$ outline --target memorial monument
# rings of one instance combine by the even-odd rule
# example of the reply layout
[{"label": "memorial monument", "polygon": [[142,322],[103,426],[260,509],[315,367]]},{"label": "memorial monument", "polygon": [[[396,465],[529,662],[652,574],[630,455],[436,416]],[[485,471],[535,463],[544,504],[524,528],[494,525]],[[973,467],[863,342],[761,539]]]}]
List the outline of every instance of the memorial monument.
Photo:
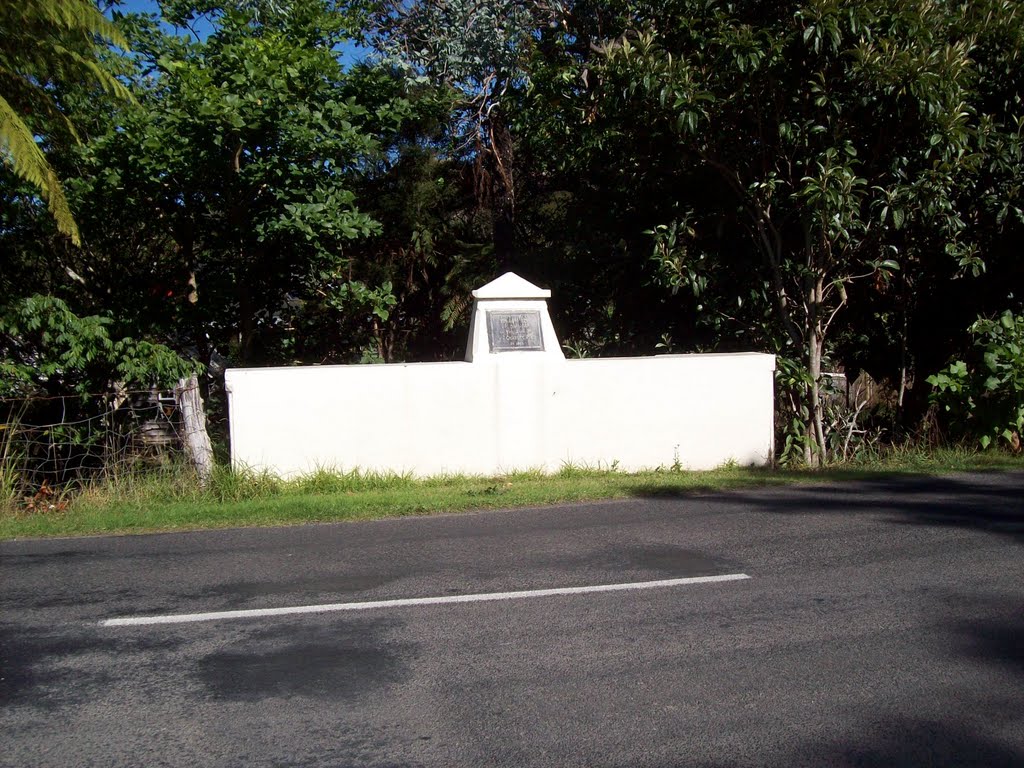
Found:
[{"label": "memorial monument", "polygon": [[467,362],[495,360],[493,355],[508,352],[522,353],[537,352],[559,359],[564,357],[548,312],[547,301],[551,293],[532,284],[512,272],[508,272],[472,292],[474,303],[465,358]]},{"label": "memorial monument", "polygon": [[706,470],[730,461],[761,465],[772,460],[774,427],[774,356],[756,353],[676,355],[624,358],[565,359],[546,305],[551,293],[512,273],[506,273],[476,290],[464,362],[318,366],[230,370],[226,371],[233,465],[292,477],[320,469],[390,471],[424,476],[454,473],[492,475],[518,470],[556,471],[567,465],[638,470],[673,466]]}]

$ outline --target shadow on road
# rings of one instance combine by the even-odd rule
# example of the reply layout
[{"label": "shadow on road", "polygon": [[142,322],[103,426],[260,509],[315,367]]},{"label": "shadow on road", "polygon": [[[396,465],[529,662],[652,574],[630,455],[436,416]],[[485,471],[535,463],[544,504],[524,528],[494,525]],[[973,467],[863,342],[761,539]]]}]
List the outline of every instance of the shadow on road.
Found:
[{"label": "shadow on road", "polygon": [[[835,740],[810,739],[782,752],[774,751],[756,764],[776,768],[807,766],[835,768],[920,768],[924,766],[970,768],[1019,768],[1024,765],[1024,751],[1018,746],[1021,723],[1021,695],[1012,693],[1015,680],[1024,687],[1024,603],[1001,607],[1007,614],[1003,619],[966,622],[936,628],[938,643],[950,656],[961,660],[965,666],[988,665],[1012,681],[1000,690],[972,688],[946,688],[950,713],[936,716],[932,706],[930,715],[913,716],[914,711],[927,710],[932,702],[918,701],[905,693],[897,693],[876,710],[859,710],[836,722]],[[984,732],[961,716],[965,713],[984,712]],[[692,764],[684,761],[672,764],[678,768]],[[716,768],[723,768],[734,763],[715,763]],[[964,597],[947,595],[947,600]]]},{"label": "shadow on road", "polygon": [[96,668],[88,661],[111,656],[120,649],[114,639],[98,637],[94,634],[81,632],[71,636],[44,630],[32,631],[0,626],[0,705],[5,706],[30,702],[33,706],[46,710],[56,710],[62,707],[78,705],[101,694],[114,678],[111,672]]},{"label": "shadow on road", "polygon": [[[723,499],[741,499],[753,503],[758,511],[789,515],[866,513],[887,515],[899,523],[970,528],[1006,534],[1024,542],[1024,472],[1008,472],[945,477],[917,476],[879,476],[831,484],[798,485],[721,493]],[[639,498],[687,498],[693,495],[669,486],[649,485],[634,493]]]},{"label": "shadow on road", "polygon": [[389,641],[386,633],[395,623],[389,620],[349,619],[343,623],[307,627],[297,639],[294,626],[286,623],[273,625],[253,632],[243,647],[218,649],[197,660],[196,672],[206,694],[213,699],[243,702],[257,702],[273,698],[303,697],[331,701],[360,699],[380,690],[406,681],[409,676],[409,661],[417,655],[415,644]]},{"label": "shadow on road", "polygon": [[866,721],[864,725],[865,738],[854,744],[842,739],[833,744],[809,744],[797,749],[784,759],[764,763],[779,768],[810,765],[836,768],[920,768],[924,766],[972,768],[1019,768],[1024,762],[1024,753],[972,732],[961,724],[936,721],[907,719],[892,720],[883,726]]},{"label": "shadow on road", "polygon": [[[1001,619],[972,620],[951,627],[953,635],[959,642],[957,647],[964,657],[997,664],[1008,673],[1021,677],[1021,686],[1024,687],[1024,603],[1017,603],[1016,610]],[[1005,606],[1001,606],[1003,611],[1007,610]],[[1019,764],[1024,766],[1024,760]]]},{"label": "shadow on road", "polygon": [[[856,482],[753,489],[712,494],[714,498],[751,505],[751,511],[794,516],[827,516],[870,515],[894,525],[953,527],[1008,537],[1016,543],[1024,542],[1024,472],[976,473],[953,476],[879,476],[855,478]],[[1024,766],[1024,751],[992,734],[1021,728],[1020,697],[1002,698],[992,691],[963,690],[952,695],[962,702],[974,698],[980,711],[1003,713],[1002,729],[997,717],[992,730],[982,734],[957,718],[914,718],[915,702],[902,700],[899,711],[860,712],[856,738],[838,736],[834,742],[815,741],[797,745],[783,759],[767,755],[764,764],[780,768],[801,765],[870,768],[916,768],[920,766],[962,766],[966,768],[1007,768]],[[994,604],[982,611],[988,618],[968,619],[940,628],[938,645],[966,665],[984,664],[1024,684],[1024,603],[993,595]],[[648,486],[635,494],[642,498],[693,498],[670,487]],[[963,600],[963,595],[946,597]]]}]

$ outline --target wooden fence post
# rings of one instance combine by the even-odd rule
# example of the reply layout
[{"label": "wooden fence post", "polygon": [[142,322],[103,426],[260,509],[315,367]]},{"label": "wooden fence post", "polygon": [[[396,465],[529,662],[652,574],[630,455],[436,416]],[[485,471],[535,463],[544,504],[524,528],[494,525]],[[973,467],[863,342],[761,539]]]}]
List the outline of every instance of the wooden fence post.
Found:
[{"label": "wooden fence post", "polygon": [[182,416],[184,433],[182,437],[187,456],[195,467],[201,486],[206,486],[212,475],[214,464],[212,445],[206,429],[206,417],[199,389],[197,376],[194,374],[186,379],[180,379],[174,393]]}]

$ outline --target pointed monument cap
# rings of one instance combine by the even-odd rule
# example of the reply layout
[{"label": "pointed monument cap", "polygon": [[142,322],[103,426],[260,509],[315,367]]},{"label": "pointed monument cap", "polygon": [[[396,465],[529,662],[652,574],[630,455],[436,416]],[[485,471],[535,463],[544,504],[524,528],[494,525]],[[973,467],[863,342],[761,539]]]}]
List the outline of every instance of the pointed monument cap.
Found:
[{"label": "pointed monument cap", "polygon": [[552,291],[538,287],[512,272],[508,272],[472,292],[474,302],[465,358],[468,362],[514,364],[531,361],[565,360],[546,305]]},{"label": "pointed monument cap", "polygon": [[479,288],[472,291],[472,296],[476,299],[546,299],[551,297],[551,290],[542,289],[512,272],[506,273]]}]

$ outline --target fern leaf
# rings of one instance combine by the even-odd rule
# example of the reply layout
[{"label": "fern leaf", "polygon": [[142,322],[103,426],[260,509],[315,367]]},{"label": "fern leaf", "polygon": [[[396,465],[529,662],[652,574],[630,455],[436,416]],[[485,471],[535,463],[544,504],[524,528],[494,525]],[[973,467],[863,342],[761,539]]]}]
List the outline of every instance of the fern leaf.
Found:
[{"label": "fern leaf", "polygon": [[57,177],[28,127],[11,107],[9,103],[0,94],[0,147],[4,160],[10,164],[17,175],[39,189],[60,231],[68,236],[76,245],[80,245],[80,236],[67,200]]},{"label": "fern leaf", "polygon": [[114,23],[108,19],[88,0],[18,0],[8,11],[15,19],[24,23],[46,23],[68,31],[83,32],[89,35],[96,35],[123,49],[128,49],[127,42]]},{"label": "fern leaf", "polygon": [[[114,23],[103,15],[92,0],[0,0],[0,154],[18,176],[38,188],[58,226],[76,245],[80,243],[79,233],[59,180],[37,142],[35,133],[52,134],[44,128],[60,123],[76,141],[76,131],[47,90],[49,83],[67,81],[94,83],[107,92],[131,101],[130,91],[97,60],[99,40],[128,50],[127,42]],[[23,110],[35,116],[30,127],[21,116]]]}]

